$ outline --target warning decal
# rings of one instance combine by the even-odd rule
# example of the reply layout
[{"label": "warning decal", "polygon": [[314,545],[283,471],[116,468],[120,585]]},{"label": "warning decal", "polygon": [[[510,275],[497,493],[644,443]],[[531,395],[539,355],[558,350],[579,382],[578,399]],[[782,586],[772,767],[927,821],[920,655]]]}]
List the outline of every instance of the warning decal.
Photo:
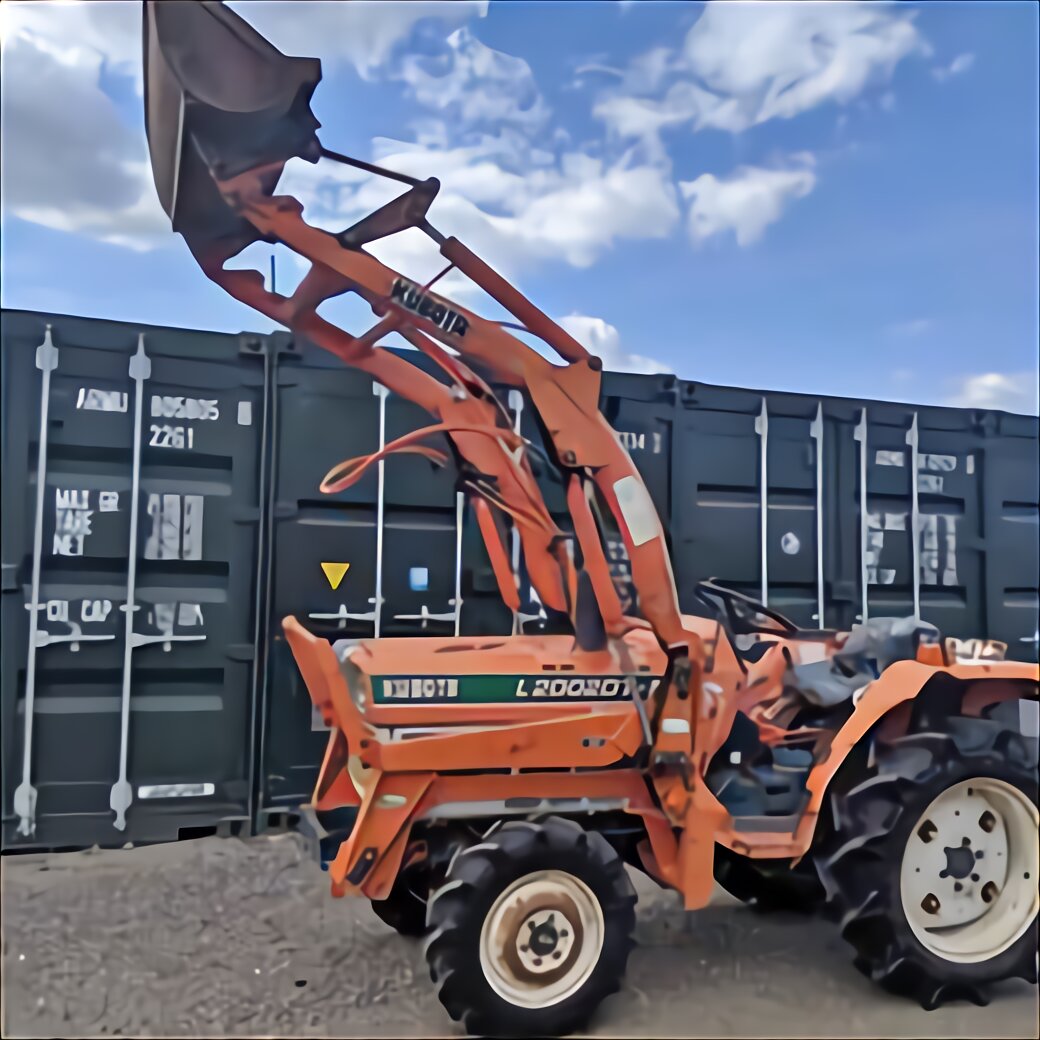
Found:
[{"label": "warning decal", "polygon": [[346,562],[322,562],[321,567],[332,589],[336,591],[341,583],[343,578],[351,565]]}]

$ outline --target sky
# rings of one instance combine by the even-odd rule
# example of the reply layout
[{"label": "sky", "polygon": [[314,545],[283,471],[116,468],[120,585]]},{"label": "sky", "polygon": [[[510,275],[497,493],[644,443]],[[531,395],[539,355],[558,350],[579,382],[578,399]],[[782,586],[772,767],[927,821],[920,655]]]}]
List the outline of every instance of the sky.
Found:
[{"label": "sky", "polygon": [[[429,218],[443,233],[457,235],[615,370],[673,372],[685,379],[762,389],[1037,412],[1038,276],[1038,6],[1034,3],[785,3],[529,2],[510,0],[393,3],[236,0],[229,4],[285,53],[321,58],[324,73],[312,103],[325,147],[443,183]],[[206,280],[158,204],[148,164],[142,106],[140,5],[126,2],[5,2],[0,7],[2,54],[2,304],[9,307],[232,332],[275,327]],[[338,231],[399,192],[393,186],[328,162],[292,160],[279,186],[302,200],[307,220]],[[380,259],[413,278],[426,278],[444,264],[418,232],[374,245]],[[291,254],[277,247],[278,291],[291,289],[304,270]],[[348,302],[336,301],[322,312],[361,332],[368,318]],[[268,270],[272,248],[257,244],[232,263]],[[444,291],[479,309],[484,302],[472,286],[453,278]]]}]

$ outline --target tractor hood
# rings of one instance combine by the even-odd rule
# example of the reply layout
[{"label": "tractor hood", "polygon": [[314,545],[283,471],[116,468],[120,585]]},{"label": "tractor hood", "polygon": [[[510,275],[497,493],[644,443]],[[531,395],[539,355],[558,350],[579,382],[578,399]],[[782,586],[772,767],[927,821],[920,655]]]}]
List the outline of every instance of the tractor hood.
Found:
[{"label": "tractor hood", "polygon": [[143,47],[146,126],[153,176],[159,198],[176,231],[182,233],[194,253],[220,238],[241,238],[243,246],[261,235],[224,203],[213,177],[229,178],[258,165],[283,164],[295,155],[316,162],[320,149],[315,130],[321,125],[310,110],[310,99],[322,73],[318,59],[289,57],[280,52],[237,15],[219,2],[145,0],[143,14]]}]

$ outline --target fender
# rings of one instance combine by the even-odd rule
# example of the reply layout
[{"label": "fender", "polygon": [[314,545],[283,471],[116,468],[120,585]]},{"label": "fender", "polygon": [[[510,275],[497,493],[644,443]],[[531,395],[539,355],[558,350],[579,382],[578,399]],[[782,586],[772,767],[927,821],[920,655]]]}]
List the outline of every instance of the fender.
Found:
[{"label": "fender", "polygon": [[864,688],[850,717],[834,736],[827,757],[812,769],[806,784],[811,797],[796,832],[795,841],[800,857],[809,847],[829,784],[851,751],[877,722],[901,704],[914,700],[934,677],[944,675],[963,681],[966,687],[982,680],[998,680],[1040,683],[1040,666],[1027,663],[1009,661],[939,666],[907,660],[894,663],[876,680]]}]

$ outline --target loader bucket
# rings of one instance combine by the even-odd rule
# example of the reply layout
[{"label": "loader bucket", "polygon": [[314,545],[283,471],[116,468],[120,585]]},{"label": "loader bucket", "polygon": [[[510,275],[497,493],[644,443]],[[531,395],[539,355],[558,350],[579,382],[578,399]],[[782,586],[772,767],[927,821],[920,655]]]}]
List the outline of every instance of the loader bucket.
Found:
[{"label": "loader bucket", "polygon": [[237,15],[220,2],[145,0],[143,14],[143,42],[146,129],[154,180],[160,200],[176,231],[181,231],[195,255],[208,244],[223,238],[243,238],[243,246],[261,235],[224,203],[213,177],[229,178],[258,165],[277,164],[273,180],[288,159],[297,156],[316,162],[320,148],[315,132],[320,125],[310,109],[310,99],[322,73],[318,59],[289,57],[280,52]]}]

